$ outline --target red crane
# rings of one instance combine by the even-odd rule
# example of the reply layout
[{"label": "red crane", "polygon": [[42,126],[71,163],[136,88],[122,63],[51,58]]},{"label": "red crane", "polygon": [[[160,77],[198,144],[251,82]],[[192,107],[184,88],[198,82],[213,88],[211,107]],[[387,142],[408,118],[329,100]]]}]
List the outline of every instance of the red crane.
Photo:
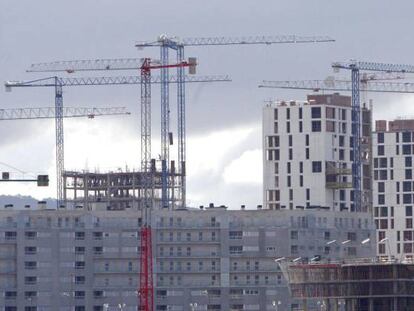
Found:
[{"label": "red crane", "polygon": [[[153,176],[152,174],[154,170],[151,158],[151,70],[154,69],[189,67],[190,74],[195,73],[195,69],[196,63],[195,59],[191,59],[187,62],[185,61],[175,64],[170,64],[164,65],[156,63],[151,64],[151,58],[144,58],[141,68],[141,168],[143,176],[143,204],[141,205],[142,219],[142,225],[140,231],[141,242],[140,255],[140,263],[139,302],[139,311],[154,311],[154,297],[152,244],[151,213],[153,207]],[[162,167],[166,168],[165,160],[163,160]]]}]

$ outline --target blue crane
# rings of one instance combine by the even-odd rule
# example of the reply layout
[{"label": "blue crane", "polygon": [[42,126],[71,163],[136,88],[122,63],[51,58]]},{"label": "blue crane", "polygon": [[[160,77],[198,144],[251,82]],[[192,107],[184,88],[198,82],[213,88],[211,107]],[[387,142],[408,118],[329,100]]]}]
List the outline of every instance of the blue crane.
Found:
[{"label": "blue crane", "polygon": [[[375,77],[371,78],[364,76],[360,77],[360,71],[372,71],[388,73],[414,73],[414,66],[410,65],[391,64],[383,63],[350,61],[352,62],[336,62],[332,63],[332,67],[336,70],[343,69],[351,70],[351,80],[347,81],[330,79],[322,80],[307,80],[285,81],[264,81],[258,86],[265,88],[274,88],[301,89],[317,91],[321,90],[336,91],[351,91],[352,117],[353,127],[352,125],[353,141],[353,167],[352,171],[354,195],[354,203],[356,211],[361,211],[362,203],[362,186],[361,177],[362,165],[361,158],[362,154],[361,145],[361,141],[360,94],[361,90],[369,92],[402,93],[414,93],[414,83],[377,82]],[[397,76],[390,79],[400,79]],[[388,79],[385,75],[384,79]]]},{"label": "blue crane", "polygon": [[[291,35],[269,36],[225,37],[211,37],[189,38],[179,39],[175,37],[169,37],[165,35],[161,35],[154,41],[143,41],[136,44],[137,48],[155,47],[159,47],[160,51],[161,65],[167,65],[169,61],[169,57],[168,53],[170,48],[176,52],[176,61],[179,63],[184,61],[184,47],[207,46],[255,45],[313,43],[334,42],[334,39],[327,36],[301,36]],[[72,73],[76,71],[85,71],[96,70],[100,71],[111,70],[120,70],[137,69],[141,68],[142,63],[142,59],[136,58],[127,58],[123,59],[109,59],[87,60],[62,61],[34,64],[29,68],[28,72],[58,72],[63,71],[68,73]],[[177,67],[177,102],[178,170],[181,174],[182,178],[178,196],[181,197],[181,203],[183,208],[186,203],[186,134],[185,97],[185,88],[184,67]],[[169,137],[170,133],[169,124],[169,67],[161,68],[161,159],[169,166]],[[164,199],[163,206],[169,205],[169,194],[167,190],[166,191],[168,182],[166,174],[168,167],[163,168],[163,175],[162,180],[164,192],[162,196]]]},{"label": "blue crane", "polygon": [[[331,38],[326,36],[298,36],[292,35],[270,36],[223,37],[200,37],[179,39],[175,37],[169,37],[165,35],[160,35],[156,41],[146,41],[138,42],[135,46],[141,49],[147,47],[160,47],[161,64],[168,64],[168,51],[171,49],[176,52],[176,59],[177,63],[184,61],[184,47],[207,46],[249,45],[264,45],[279,44],[330,42],[335,41]],[[180,81],[177,90],[177,114],[178,155],[178,160],[179,170],[182,174],[181,188],[180,188],[183,205],[185,205],[186,189],[186,137],[185,94],[184,68],[180,67],[177,70],[177,76]],[[161,97],[162,125],[161,129],[162,153],[162,157],[166,159],[168,164],[169,148],[167,138],[169,130],[169,90],[167,81],[169,73],[167,68],[161,70]]]},{"label": "blue crane", "polygon": [[[55,77],[49,77],[25,81],[9,81],[5,82],[6,91],[10,91],[14,88],[50,87],[55,89],[55,119],[56,153],[57,196],[57,203],[58,207],[65,204],[64,199],[64,187],[63,183],[64,161],[64,132],[63,119],[64,115],[63,98],[63,87],[84,86],[124,85],[136,85],[141,84],[142,76],[125,76],[75,77],[67,78],[54,76]],[[230,81],[229,76],[185,76],[185,81],[192,83],[210,81]],[[151,83],[160,83],[160,77],[155,76],[151,78]],[[168,81],[170,83],[178,83],[177,77],[171,76]],[[115,64],[123,62],[114,60]],[[85,64],[84,60],[79,63]],[[100,62],[95,61],[95,65]],[[109,66],[105,62],[105,67]]]}]

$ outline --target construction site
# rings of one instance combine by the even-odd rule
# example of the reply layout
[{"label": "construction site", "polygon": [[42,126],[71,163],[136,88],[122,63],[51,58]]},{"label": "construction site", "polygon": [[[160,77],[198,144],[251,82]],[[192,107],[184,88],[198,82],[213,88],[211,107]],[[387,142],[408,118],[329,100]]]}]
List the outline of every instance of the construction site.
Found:
[{"label": "construction site", "polygon": [[[406,79],[405,74],[414,74],[414,66],[361,61],[333,62],[331,68],[351,73],[350,77],[322,80],[262,81],[260,88],[305,90],[313,93],[326,90],[327,94],[310,94],[305,101],[272,101],[263,106],[263,164],[263,201],[253,207],[230,208],[222,204],[189,206],[187,198],[187,135],[186,98],[187,86],[193,83],[228,83],[232,81],[228,75],[196,75],[200,58],[185,57],[185,49],[220,46],[298,44],[333,44],[334,38],[322,36],[279,36],[178,38],[161,35],[153,40],[135,43],[135,48],[158,50],[160,59],[150,57],[61,61],[31,64],[28,71],[34,74],[58,74],[63,76],[43,77],[29,80],[4,82],[8,91],[25,88],[49,88],[54,90],[54,108],[45,109],[22,109],[0,110],[0,120],[17,120],[51,118],[55,120],[56,206],[48,206],[42,201],[36,206],[16,207],[10,204],[0,208],[0,311],[53,311],[270,311],[405,311],[414,310],[414,264],[407,260],[413,253],[412,231],[405,233],[402,243],[398,233],[398,250],[403,245],[404,254],[393,254],[388,243],[397,221],[387,219],[394,211],[385,206],[384,189],[394,187],[394,161],[400,153],[385,158],[383,134],[388,131],[397,138],[394,144],[414,142],[414,121],[385,123],[379,122],[373,131],[372,105],[365,99],[366,93],[414,93],[414,84],[387,81]],[[64,119],[74,117],[92,118],[107,115],[130,115],[125,107],[91,108],[68,108],[63,105],[64,89],[80,86],[119,86],[138,85],[140,89],[139,139],[140,147],[139,169],[120,171],[66,170]],[[159,87],[160,121],[160,155],[154,155],[153,85]],[[37,179],[15,179],[3,171],[1,182],[34,182],[43,187],[49,185],[48,175],[38,175]],[[140,76],[72,76],[84,72],[138,71]],[[401,147],[403,156],[414,154],[414,146]],[[405,204],[414,202],[412,195],[400,194]],[[176,97],[173,105],[170,92],[174,87]],[[401,179],[413,179],[410,170]],[[412,209],[405,209],[407,217],[412,217]],[[413,190],[401,181],[401,188]],[[412,230],[412,218],[405,227]],[[337,92],[351,92],[350,97]],[[373,216],[381,208],[381,216]]]},{"label": "construction site", "polygon": [[338,262],[303,264],[291,264],[286,267],[291,295],[296,298],[303,300],[304,310],[308,310],[308,304],[319,305],[322,310],[338,310],[383,311],[396,310],[407,311],[414,310],[414,264],[410,262],[378,262],[371,258]]}]

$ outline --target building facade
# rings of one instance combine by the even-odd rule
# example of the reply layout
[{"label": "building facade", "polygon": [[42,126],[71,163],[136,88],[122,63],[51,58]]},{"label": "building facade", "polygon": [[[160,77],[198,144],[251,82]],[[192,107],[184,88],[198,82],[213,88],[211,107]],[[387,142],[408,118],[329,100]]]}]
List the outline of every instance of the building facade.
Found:
[{"label": "building facade", "polygon": [[364,161],[361,169],[362,183],[362,201],[361,210],[356,210],[353,199],[352,168],[353,151],[352,116],[351,99],[347,96],[342,96],[336,93],[328,95],[309,95],[306,102],[279,102],[266,105],[263,112],[263,187],[264,207],[268,209],[289,209],[322,208],[337,211],[362,212],[371,212],[372,197],[371,176],[371,111],[366,108],[361,108],[361,142]]},{"label": "building facade", "polygon": [[[196,310],[274,310],[273,302],[277,303],[281,310],[299,310],[301,301],[291,300],[283,274],[275,259],[283,257],[306,262],[310,260],[370,257],[375,253],[375,243],[360,243],[375,235],[372,218],[349,213],[320,210],[228,210],[223,207],[211,207],[171,211],[159,210],[154,212],[152,221],[153,235],[155,310],[192,310],[190,304],[197,304]],[[72,210],[62,209],[58,210],[34,209],[14,210],[9,207],[0,209],[0,310],[9,311],[23,310],[28,311],[94,311],[137,310],[139,278],[139,259],[141,218],[138,212],[133,210]]]},{"label": "building facade", "polygon": [[388,122],[384,120],[376,121],[376,127],[373,137],[373,141],[374,169],[373,173],[374,181],[374,215],[377,228],[378,248],[378,255],[387,258],[390,256],[396,259],[403,260],[412,260],[414,254],[413,245],[414,241],[413,236],[413,201],[414,182],[412,173],[413,169],[414,139],[414,120],[406,120],[400,119]]}]

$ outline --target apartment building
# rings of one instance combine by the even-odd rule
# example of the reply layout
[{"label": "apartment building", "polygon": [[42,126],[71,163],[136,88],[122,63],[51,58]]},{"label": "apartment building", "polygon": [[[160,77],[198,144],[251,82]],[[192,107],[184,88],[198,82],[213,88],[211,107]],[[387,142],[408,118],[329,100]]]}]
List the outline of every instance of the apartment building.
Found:
[{"label": "apartment building", "polygon": [[376,121],[376,127],[373,136],[373,146],[374,166],[373,171],[374,183],[373,187],[374,191],[374,216],[377,229],[378,247],[378,255],[386,257],[390,256],[394,258],[403,260],[406,259],[412,260],[414,255],[413,244],[413,202],[414,181],[413,176],[414,132],[414,120],[397,119],[393,121],[380,120]]},{"label": "apartment building", "polygon": [[[355,217],[355,213],[347,213],[322,210],[292,210],[246,209],[232,210],[212,205],[204,208],[169,211],[160,210],[154,211],[152,220],[153,238],[155,297],[155,310],[192,310],[191,305],[197,304],[196,310],[274,310],[274,303],[278,304],[280,310],[299,310],[301,302],[290,299],[283,272],[274,259],[283,257],[300,261],[365,257],[370,257],[375,254],[375,243],[360,243],[376,235],[373,223],[369,216]],[[105,210],[97,207],[93,210],[75,209],[48,210],[43,208],[28,208],[18,211],[10,207],[0,209],[0,311],[82,311],[87,310],[128,311],[137,310],[140,241],[138,233],[141,225],[141,219],[138,212],[133,210]]]},{"label": "apartment building", "polygon": [[328,210],[355,212],[370,212],[372,202],[371,181],[371,111],[365,107],[361,108],[361,141],[363,156],[363,160],[361,172],[362,180],[362,201],[361,210],[356,210],[353,199],[352,178],[353,140],[351,98],[334,93],[327,95],[309,95],[306,102],[282,102],[270,103],[265,106],[263,112],[263,187],[264,207],[268,209],[298,209],[321,208]]}]

